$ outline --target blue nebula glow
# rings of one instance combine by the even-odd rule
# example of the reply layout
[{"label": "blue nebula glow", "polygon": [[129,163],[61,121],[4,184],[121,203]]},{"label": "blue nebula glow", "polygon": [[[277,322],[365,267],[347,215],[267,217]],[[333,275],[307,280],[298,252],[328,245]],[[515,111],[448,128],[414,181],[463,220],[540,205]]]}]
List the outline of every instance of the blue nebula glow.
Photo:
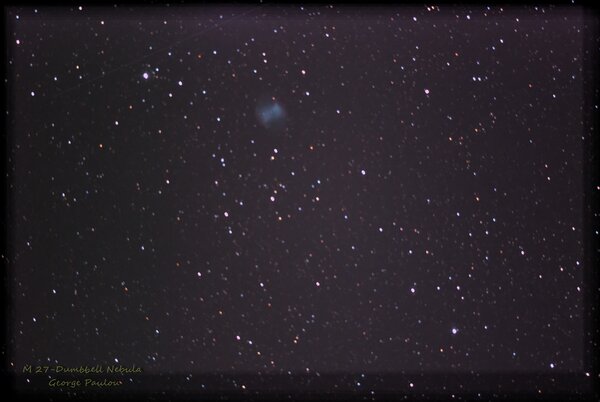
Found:
[{"label": "blue nebula glow", "polygon": [[257,115],[258,119],[262,125],[266,128],[275,128],[280,127],[284,124],[285,118],[285,112],[282,106],[278,103],[273,101],[265,104],[260,104],[257,108]]},{"label": "blue nebula glow", "polygon": [[279,104],[274,104],[264,109],[260,112],[260,117],[263,124],[267,124],[273,121],[282,117],[283,115],[283,110]]}]

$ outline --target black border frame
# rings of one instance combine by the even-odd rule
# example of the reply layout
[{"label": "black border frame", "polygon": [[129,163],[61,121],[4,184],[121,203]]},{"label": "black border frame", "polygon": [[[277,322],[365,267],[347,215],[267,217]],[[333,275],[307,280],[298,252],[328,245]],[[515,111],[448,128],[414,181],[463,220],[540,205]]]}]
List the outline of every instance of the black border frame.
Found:
[{"label": "black border frame", "polygon": [[[1,259],[3,267],[2,278],[5,286],[0,287],[0,296],[5,305],[2,311],[2,348],[1,389],[9,392],[8,400],[70,400],[74,399],[97,400],[149,400],[283,400],[356,400],[360,399],[407,400],[525,400],[536,399],[559,400],[600,400],[599,334],[598,310],[600,306],[600,270],[596,269],[600,248],[594,230],[600,230],[600,212],[599,208],[600,184],[598,153],[600,120],[597,107],[600,101],[599,77],[600,69],[600,14],[595,7],[580,6],[584,15],[584,135],[583,175],[584,191],[583,219],[584,249],[585,350],[588,358],[585,364],[587,373],[504,373],[420,373],[406,372],[380,375],[340,374],[257,375],[249,374],[230,375],[210,373],[194,375],[192,385],[185,375],[135,375],[136,388],[143,391],[88,392],[79,390],[75,392],[49,391],[43,380],[45,392],[34,390],[30,392],[20,391],[19,383],[23,384],[24,376],[14,373],[10,365],[9,349],[10,331],[10,258],[11,252],[10,233],[11,221],[10,170],[10,104],[12,88],[8,72],[10,22],[7,5],[3,7],[5,27],[3,31],[4,61],[3,65],[5,113],[2,113],[6,135],[2,143],[4,158],[2,181],[2,200],[4,204]],[[348,382],[360,379],[366,389],[378,389],[374,394],[366,391],[362,393],[348,386]],[[196,385],[199,377],[203,382],[212,384],[213,391],[203,391]],[[246,390],[238,390],[234,383],[246,384]],[[309,384],[316,387],[317,391],[302,390]],[[543,389],[545,392],[525,392],[524,389]],[[195,3],[179,1],[176,6]],[[264,1],[258,1],[253,6],[264,6]],[[118,6],[124,8],[135,4],[127,3]],[[46,9],[49,5],[33,4],[40,7]],[[176,390],[163,388],[165,383]],[[368,5],[385,6],[384,2]],[[565,2],[564,6],[572,6],[572,2]],[[453,7],[471,4],[464,2]],[[495,7],[512,5],[493,4]],[[106,4],[107,9],[116,5]],[[30,384],[32,390],[36,384]]]}]

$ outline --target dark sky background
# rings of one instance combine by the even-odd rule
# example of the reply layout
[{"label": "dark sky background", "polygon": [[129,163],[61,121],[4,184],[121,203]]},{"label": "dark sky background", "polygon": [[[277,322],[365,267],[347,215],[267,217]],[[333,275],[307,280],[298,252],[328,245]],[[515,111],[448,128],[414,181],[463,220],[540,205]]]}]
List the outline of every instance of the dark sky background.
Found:
[{"label": "dark sky background", "polygon": [[583,14],[579,8],[431,8],[265,7],[248,5],[212,7],[8,9],[7,17],[10,144],[12,348],[12,364],[136,364],[149,373],[253,372],[275,373],[432,371],[584,371],[583,247]]}]

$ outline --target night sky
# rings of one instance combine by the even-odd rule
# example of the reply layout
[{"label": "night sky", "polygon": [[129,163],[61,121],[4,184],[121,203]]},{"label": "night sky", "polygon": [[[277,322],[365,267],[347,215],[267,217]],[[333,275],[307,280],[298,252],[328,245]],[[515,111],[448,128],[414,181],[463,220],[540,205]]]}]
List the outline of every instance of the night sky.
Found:
[{"label": "night sky", "polygon": [[136,364],[149,373],[379,373],[405,371],[434,372],[584,372],[583,173],[584,16],[580,8],[504,8],[285,6],[242,5],[213,7],[110,8],[12,8],[7,10],[11,241],[11,362],[17,369],[26,364]]}]

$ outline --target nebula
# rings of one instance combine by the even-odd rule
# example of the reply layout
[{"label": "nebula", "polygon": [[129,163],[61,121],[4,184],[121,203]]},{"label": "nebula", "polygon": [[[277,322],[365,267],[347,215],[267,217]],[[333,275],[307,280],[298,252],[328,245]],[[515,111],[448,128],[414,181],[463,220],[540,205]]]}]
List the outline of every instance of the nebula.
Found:
[{"label": "nebula", "polygon": [[268,102],[260,102],[257,106],[256,111],[257,117],[262,126],[268,129],[282,128],[285,122],[286,115],[284,109],[278,102],[274,101],[270,101]]}]

